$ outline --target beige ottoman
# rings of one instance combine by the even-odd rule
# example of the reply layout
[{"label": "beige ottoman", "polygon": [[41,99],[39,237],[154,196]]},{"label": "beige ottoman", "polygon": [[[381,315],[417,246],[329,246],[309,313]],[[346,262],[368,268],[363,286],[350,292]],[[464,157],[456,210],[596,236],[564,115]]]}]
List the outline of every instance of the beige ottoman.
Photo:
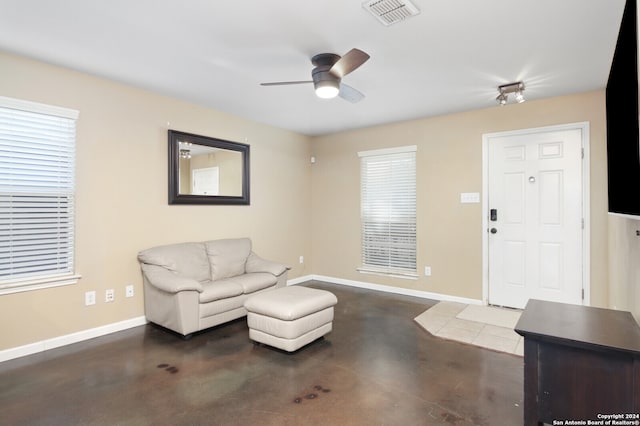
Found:
[{"label": "beige ottoman", "polygon": [[286,351],[292,352],[309,343],[323,336],[331,331],[334,312],[333,307],[337,302],[336,296],[327,291],[297,286],[290,286],[257,294],[247,299],[243,305],[248,312],[247,317],[250,339],[256,342],[263,343]]}]

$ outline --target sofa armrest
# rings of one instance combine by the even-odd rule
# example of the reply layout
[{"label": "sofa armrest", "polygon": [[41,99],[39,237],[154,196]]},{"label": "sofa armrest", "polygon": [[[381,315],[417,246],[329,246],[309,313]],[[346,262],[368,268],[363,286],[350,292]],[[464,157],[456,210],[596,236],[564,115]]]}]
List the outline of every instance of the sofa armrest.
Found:
[{"label": "sofa armrest", "polygon": [[281,275],[286,272],[289,268],[279,263],[263,259],[257,255],[252,251],[247,259],[245,267],[246,272],[248,273],[265,272],[270,273],[277,277]]},{"label": "sofa armrest", "polygon": [[160,266],[146,264],[142,263],[141,266],[143,273],[150,284],[159,289],[169,293],[177,293],[183,291],[195,291],[202,292],[203,290],[202,285],[196,280],[186,277],[174,274],[174,273]]}]

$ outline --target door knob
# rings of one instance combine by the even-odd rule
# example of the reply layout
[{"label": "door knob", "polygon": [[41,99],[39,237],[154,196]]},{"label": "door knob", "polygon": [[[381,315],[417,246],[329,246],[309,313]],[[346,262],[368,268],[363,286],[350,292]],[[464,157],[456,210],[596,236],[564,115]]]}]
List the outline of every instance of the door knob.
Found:
[{"label": "door knob", "polygon": [[496,234],[497,233],[497,229],[495,228],[491,228],[490,231],[492,234]]}]

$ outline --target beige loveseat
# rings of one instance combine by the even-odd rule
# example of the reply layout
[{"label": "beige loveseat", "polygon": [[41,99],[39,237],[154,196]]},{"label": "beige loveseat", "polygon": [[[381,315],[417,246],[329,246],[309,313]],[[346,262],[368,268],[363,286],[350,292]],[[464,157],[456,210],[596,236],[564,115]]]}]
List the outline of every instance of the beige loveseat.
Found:
[{"label": "beige loveseat", "polygon": [[246,238],[190,242],[160,246],[141,251],[138,256],[143,275],[145,311],[147,320],[174,331],[184,336],[247,315],[243,304],[250,295],[271,289],[286,286],[287,276],[287,268],[281,264],[262,259],[252,251],[251,240]]}]

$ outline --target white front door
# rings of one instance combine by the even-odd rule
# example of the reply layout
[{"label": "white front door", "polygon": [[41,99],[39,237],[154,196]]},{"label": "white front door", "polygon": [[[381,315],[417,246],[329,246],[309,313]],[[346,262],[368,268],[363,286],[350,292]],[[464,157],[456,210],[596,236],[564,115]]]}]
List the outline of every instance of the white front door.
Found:
[{"label": "white front door", "polygon": [[219,167],[210,167],[208,168],[204,168],[194,169],[192,172],[192,195],[219,195]]},{"label": "white front door", "polygon": [[558,130],[543,129],[515,134],[493,135],[486,139],[488,170],[488,303],[495,305],[523,308],[530,298],[567,303],[582,304],[583,298],[583,156],[581,127]]}]

